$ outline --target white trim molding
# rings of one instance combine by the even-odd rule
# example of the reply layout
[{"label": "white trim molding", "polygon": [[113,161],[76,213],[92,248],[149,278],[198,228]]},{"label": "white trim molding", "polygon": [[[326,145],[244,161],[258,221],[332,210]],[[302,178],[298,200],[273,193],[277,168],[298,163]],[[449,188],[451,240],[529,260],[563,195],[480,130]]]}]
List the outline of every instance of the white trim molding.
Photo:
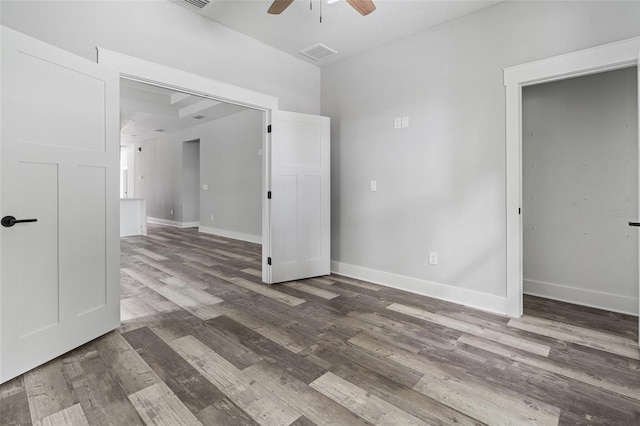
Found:
[{"label": "white trim molding", "polygon": [[459,304],[494,313],[504,314],[506,307],[506,298],[444,284],[415,278],[339,262],[331,261],[331,272],[336,274],[366,281],[401,290]]},{"label": "white trim molding", "polygon": [[199,232],[215,235],[227,238],[249,242],[258,244],[262,244],[262,238],[258,235],[249,234],[233,231],[218,228],[199,226]]},{"label": "white trim molding", "polygon": [[159,224],[179,228],[188,228],[199,227],[199,222],[183,222],[175,221],[164,219],[152,217],[147,217],[146,220],[147,223]]},{"label": "white trim molding", "polygon": [[504,69],[504,84],[506,88],[506,251],[506,314],[512,317],[521,317],[523,312],[522,299],[523,292],[522,249],[522,222],[520,212],[522,204],[522,121],[522,88],[526,86],[618,69],[637,65],[640,52],[640,37],[634,38],[507,68]]},{"label": "white trim molding", "polygon": [[267,131],[268,126],[272,124],[272,112],[278,110],[278,98],[273,96],[229,84],[202,76],[130,56],[99,47],[97,47],[97,60],[99,64],[114,69],[124,78],[171,89],[177,91],[264,111],[262,146],[263,153],[262,160],[262,235],[261,239],[263,243],[262,256],[262,280],[266,283],[272,283],[271,269],[268,265],[268,259],[271,255],[271,213],[266,195],[271,188],[271,147],[273,142],[273,135]]},{"label": "white trim molding", "polygon": [[638,315],[638,299],[630,297],[599,291],[588,290],[560,284],[524,279],[524,294],[586,306],[636,316]]}]

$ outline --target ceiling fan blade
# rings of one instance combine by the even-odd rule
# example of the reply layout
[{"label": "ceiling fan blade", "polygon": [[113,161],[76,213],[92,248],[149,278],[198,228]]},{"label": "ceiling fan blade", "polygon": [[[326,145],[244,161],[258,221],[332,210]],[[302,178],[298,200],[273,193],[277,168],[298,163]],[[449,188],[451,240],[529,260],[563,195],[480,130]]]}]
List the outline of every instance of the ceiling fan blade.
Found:
[{"label": "ceiling fan blade", "polygon": [[348,3],[362,15],[365,16],[369,14],[374,11],[376,7],[372,0],[347,0]]},{"label": "ceiling fan blade", "polygon": [[268,10],[268,13],[278,15],[282,13],[293,1],[294,0],[275,0],[272,4]]}]

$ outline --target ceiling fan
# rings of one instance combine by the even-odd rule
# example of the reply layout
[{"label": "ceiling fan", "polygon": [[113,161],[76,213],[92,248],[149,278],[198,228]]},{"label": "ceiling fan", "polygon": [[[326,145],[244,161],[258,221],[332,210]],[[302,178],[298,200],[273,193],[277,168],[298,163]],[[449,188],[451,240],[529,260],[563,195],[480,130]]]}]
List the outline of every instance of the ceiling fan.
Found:
[{"label": "ceiling fan", "polygon": [[[372,0],[346,0],[352,7],[362,15],[365,16],[377,9]],[[282,13],[294,0],[275,0],[272,4],[268,10],[268,14],[274,14],[278,15]]]}]

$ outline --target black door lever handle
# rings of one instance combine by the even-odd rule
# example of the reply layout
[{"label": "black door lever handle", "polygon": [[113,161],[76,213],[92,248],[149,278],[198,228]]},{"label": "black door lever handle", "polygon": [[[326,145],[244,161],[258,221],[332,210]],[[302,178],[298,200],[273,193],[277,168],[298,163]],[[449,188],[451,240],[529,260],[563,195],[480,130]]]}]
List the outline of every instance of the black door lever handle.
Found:
[{"label": "black door lever handle", "polygon": [[628,223],[630,227],[631,226],[640,227],[640,222],[630,222]]},{"label": "black door lever handle", "polygon": [[37,222],[37,219],[29,219],[17,220],[15,217],[11,216],[6,216],[1,219],[1,222],[2,226],[7,227],[11,227],[18,223]]}]

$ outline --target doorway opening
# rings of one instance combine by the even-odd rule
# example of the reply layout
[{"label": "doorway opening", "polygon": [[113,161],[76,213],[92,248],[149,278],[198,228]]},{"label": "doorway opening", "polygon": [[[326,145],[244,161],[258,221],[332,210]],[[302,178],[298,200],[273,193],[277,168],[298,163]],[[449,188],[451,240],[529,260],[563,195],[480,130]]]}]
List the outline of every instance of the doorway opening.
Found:
[{"label": "doorway opening", "polygon": [[627,222],[638,222],[638,102],[637,67],[626,68],[524,87],[522,91],[522,168],[523,290],[525,294],[626,314],[636,315],[638,304],[638,234]]},{"label": "doorway opening", "polygon": [[[262,130],[265,112],[141,82],[121,78],[121,140],[125,148],[121,163],[131,163],[135,174],[127,194],[146,207],[144,221],[181,228],[195,228],[202,232],[261,244],[262,228],[261,194],[262,180]],[[121,204],[131,204],[130,199],[122,199]],[[123,175],[132,176],[130,170],[123,170]]]},{"label": "doorway opening", "polygon": [[504,303],[504,314],[518,318],[523,315],[523,303],[522,210],[522,92],[523,87],[549,82],[637,66],[640,54],[640,37],[638,37],[529,63],[510,67],[504,69],[504,84],[506,88],[506,199],[505,207],[506,231],[506,281]]}]

